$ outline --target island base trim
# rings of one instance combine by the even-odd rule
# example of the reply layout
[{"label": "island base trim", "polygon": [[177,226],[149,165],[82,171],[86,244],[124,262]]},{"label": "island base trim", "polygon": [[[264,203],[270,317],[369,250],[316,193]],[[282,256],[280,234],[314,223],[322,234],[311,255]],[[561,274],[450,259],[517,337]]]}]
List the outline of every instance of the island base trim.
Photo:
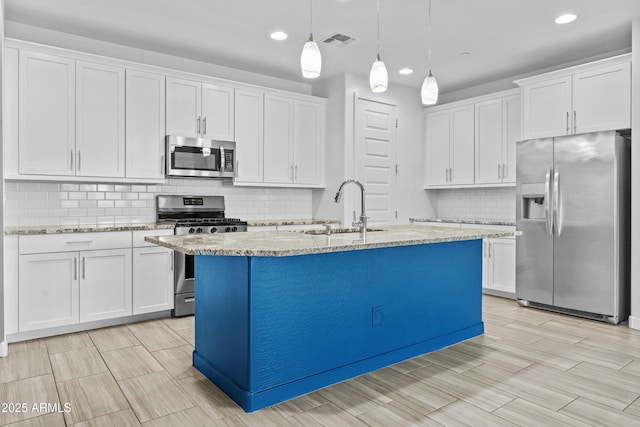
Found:
[{"label": "island base trim", "polygon": [[247,412],[252,412],[305,394],[369,372],[453,345],[460,342],[484,334],[484,325],[481,321],[479,324],[386,353],[345,365],[266,390],[255,392],[250,392],[240,387],[195,351],[193,353],[193,366],[197,369]]}]

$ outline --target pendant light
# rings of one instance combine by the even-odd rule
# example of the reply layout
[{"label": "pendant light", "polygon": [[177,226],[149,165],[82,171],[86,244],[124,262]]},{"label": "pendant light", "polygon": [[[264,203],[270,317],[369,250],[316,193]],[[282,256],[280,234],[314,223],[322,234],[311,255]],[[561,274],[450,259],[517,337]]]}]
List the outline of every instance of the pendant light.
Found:
[{"label": "pendant light", "polygon": [[317,44],[314,40],[312,32],[313,26],[313,0],[310,1],[310,35],[302,50],[300,63],[301,65],[301,70],[303,77],[312,79],[320,76],[322,61],[321,54]]},{"label": "pendant light", "polygon": [[428,57],[429,71],[428,75],[424,80],[421,89],[421,93],[422,103],[425,105],[433,105],[437,103],[439,90],[437,82],[431,71],[431,0],[429,0],[428,23]]},{"label": "pendant light", "polygon": [[376,60],[373,62],[370,73],[370,85],[372,92],[377,93],[385,92],[388,85],[388,75],[386,67],[383,61],[381,60],[379,51],[380,43],[380,15],[379,0],[377,0],[377,53]]}]

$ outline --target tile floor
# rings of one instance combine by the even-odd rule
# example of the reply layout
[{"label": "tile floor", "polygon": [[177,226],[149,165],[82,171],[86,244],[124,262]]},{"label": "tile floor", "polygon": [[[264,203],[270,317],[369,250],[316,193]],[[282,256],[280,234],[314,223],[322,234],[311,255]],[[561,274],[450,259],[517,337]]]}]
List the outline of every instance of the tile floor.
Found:
[{"label": "tile floor", "polygon": [[[190,365],[193,343],[193,318],[164,319],[13,344],[9,346],[9,357],[0,360],[0,401],[5,412],[0,412],[0,425],[31,426],[334,426],[484,425],[559,426],[623,426],[640,425],[640,331],[577,318],[518,307],[514,301],[484,296],[485,334],[472,340],[371,373],[251,414],[246,414]],[[19,412],[11,403],[26,404],[26,411]],[[32,408],[34,403],[50,406]]]}]

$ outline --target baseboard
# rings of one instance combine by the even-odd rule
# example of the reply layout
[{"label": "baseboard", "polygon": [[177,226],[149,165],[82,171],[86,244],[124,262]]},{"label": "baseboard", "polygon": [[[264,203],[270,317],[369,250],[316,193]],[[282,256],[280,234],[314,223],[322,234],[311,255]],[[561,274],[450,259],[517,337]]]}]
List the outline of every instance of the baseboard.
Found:
[{"label": "baseboard", "polygon": [[640,317],[633,316],[629,316],[628,322],[629,328],[633,329],[640,330]]},{"label": "baseboard", "polygon": [[8,343],[5,338],[5,340],[1,341],[0,344],[0,357],[7,357],[8,353]]}]

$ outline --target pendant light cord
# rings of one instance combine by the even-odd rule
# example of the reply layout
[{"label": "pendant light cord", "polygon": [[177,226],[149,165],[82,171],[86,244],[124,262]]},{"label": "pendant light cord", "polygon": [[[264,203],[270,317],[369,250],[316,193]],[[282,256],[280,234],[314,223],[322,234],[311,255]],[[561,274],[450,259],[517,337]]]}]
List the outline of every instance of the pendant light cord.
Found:
[{"label": "pendant light cord", "polygon": [[429,0],[428,7],[428,37],[428,58],[429,74],[431,74],[431,0]]},{"label": "pendant light cord", "polygon": [[377,57],[379,61],[380,56],[379,51],[380,53],[380,15],[379,0],[377,0]]},{"label": "pendant light cord", "polygon": [[313,28],[313,0],[310,0],[310,33],[312,36]]}]

